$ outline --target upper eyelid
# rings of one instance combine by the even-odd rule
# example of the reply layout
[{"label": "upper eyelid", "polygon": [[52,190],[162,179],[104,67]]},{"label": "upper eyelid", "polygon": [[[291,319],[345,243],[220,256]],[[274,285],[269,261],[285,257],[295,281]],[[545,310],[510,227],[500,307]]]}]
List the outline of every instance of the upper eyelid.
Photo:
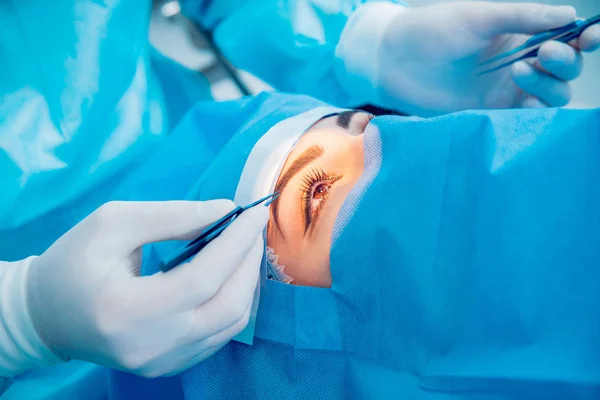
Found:
[{"label": "upper eyelid", "polygon": [[[311,168],[310,170],[302,175],[302,183],[304,186],[313,185],[318,182],[329,180],[333,176],[326,173],[320,168]],[[314,177],[314,181],[310,182],[312,181]]]},{"label": "upper eyelid", "polygon": [[[310,185],[312,191],[312,186],[320,183],[327,182],[332,185],[343,177],[343,175],[329,174],[325,173],[322,169],[318,170],[319,172],[315,169],[311,169],[311,171],[307,173],[302,176],[302,185],[299,189],[305,194],[309,188],[308,186]],[[310,183],[311,178],[310,174],[316,174],[319,173],[325,176],[320,179],[316,179]]]},{"label": "upper eyelid", "polygon": [[[325,151],[323,147],[319,145],[313,145],[307,149],[297,158],[293,161],[289,169],[278,178],[274,189],[283,195],[286,191],[288,183],[299,173],[312,163],[323,155]],[[285,239],[285,235],[282,230],[279,221],[279,203],[281,200],[282,196],[275,199],[271,206],[271,213],[277,229]]]}]

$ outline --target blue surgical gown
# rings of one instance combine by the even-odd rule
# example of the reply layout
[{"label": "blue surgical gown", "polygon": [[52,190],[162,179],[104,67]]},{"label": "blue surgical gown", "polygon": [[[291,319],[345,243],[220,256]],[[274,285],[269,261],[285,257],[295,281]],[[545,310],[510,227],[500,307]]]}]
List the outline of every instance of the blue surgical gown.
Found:
[{"label": "blue surgical gown", "polygon": [[[151,2],[127,0],[107,2],[86,0],[72,0],[57,2],[33,1],[0,3],[0,57],[2,61],[0,91],[0,260],[12,261],[43,252],[58,237],[104,202],[114,198],[114,182],[129,171],[161,142],[162,138],[194,102],[208,99],[209,92],[199,75],[182,67],[160,55],[148,45],[148,30]],[[217,44],[234,64],[255,74],[279,89],[309,94],[335,104],[346,105],[351,99],[336,79],[334,71],[335,47],[348,17],[364,0],[303,0],[282,2],[277,0],[235,0],[229,1],[183,0],[183,10],[188,16],[206,29],[212,30]]]},{"label": "blue surgical gown", "polygon": [[[149,0],[94,1],[90,0],[69,0],[58,2],[33,0],[25,2],[0,2],[0,9],[0,195],[0,260],[12,261],[43,252],[50,244],[101,204],[119,198],[115,183],[125,176],[158,147],[170,130],[193,103],[211,98],[206,83],[195,71],[190,71],[158,54],[148,43],[148,29],[151,4]],[[349,96],[336,80],[333,68],[335,47],[347,19],[353,10],[368,0],[302,0],[285,2],[274,0],[184,0],[183,11],[204,28],[214,31],[216,42],[234,64],[253,73],[280,89],[303,92],[341,105],[350,102]],[[21,391],[12,396],[22,397]]]},{"label": "blue surgical gown", "polygon": [[[179,385],[159,380],[146,380],[118,372],[111,373],[111,399],[149,398],[148,393],[164,392],[168,399],[183,391],[184,399],[288,399],[545,400],[584,400],[600,398],[600,344],[598,260],[600,256],[600,160],[596,155],[600,142],[600,110],[523,110],[467,111],[430,119],[395,116],[374,117],[364,131],[364,170],[335,217],[329,261],[333,283],[331,288],[295,286],[263,278],[253,346],[231,342],[211,358],[183,373]],[[181,122],[165,144],[133,174],[125,188],[138,198],[191,199],[234,198],[249,152],[268,130],[279,121],[320,105],[308,97],[265,93],[248,101],[197,105]],[[147,251],[142,273],[157,272],[159,261],[171,253],[173,243],[159,243]],[[222,127],[220,139],[231,134],[229,142],[215,141],[210,127]],[[197,148],[212,149],[198,156]]]}]

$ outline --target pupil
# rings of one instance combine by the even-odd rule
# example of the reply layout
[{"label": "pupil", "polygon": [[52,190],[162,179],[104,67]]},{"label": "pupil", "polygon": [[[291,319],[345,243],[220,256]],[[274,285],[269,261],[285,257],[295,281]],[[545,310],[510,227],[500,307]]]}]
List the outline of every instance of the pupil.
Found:
[{"label": "pupil", "polygon": [[323,184],[320,184],[315,190],[315,198],[320,198],[321,196],[322,195],[326,193],[328,189],[327,185]]}]

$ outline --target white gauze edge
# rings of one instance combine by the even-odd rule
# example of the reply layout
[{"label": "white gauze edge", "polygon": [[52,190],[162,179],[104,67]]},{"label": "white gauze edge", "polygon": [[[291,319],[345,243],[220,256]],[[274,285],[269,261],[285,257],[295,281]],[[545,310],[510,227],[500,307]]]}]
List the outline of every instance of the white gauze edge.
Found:
[{"label": "white gauze edge", "polygon": [[[332,107],[319,107],[293,117],[281,121],[268,130],[258,141],[254,146],[244,166],[235,194],[234,201],[236,205],[244,205],[249,204],[272,193],[278,177],[289,154],[303,134],[317,122],[327,116],[349,110]],[[246,328],[232,340],[252,345],[260,293],[260,278],[256,286],[249,322]]]}]

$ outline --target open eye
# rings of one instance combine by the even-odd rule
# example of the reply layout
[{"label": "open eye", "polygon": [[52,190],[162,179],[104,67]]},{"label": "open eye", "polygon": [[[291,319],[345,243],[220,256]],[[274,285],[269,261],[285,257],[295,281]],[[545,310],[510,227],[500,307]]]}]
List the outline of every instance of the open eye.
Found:
[{"label": "open eye", "polygon": [[314,215],[327,199],[331,188],[334,182],[333,180],[328,180],[324,182],[317,182],[311,187],[310,192],[310,196],[306,205],[307,211]]},{"label": "open eye", "polygon": [[323,207],[327,200],[332,186],[343,177],[342,176],[330,175],[321,170],[312,170],[303,180],[303,186],[301,189],[303,193],[303,213],[306,221],[305,232],[310,227],[312,220],[318,218],[319,210]]},{"label": "open eye", "polygon": [[319,183],[315,188],[312,195],[313,199],[317,200],[321,199],[326,196],[332,184],[328,183]]}]

